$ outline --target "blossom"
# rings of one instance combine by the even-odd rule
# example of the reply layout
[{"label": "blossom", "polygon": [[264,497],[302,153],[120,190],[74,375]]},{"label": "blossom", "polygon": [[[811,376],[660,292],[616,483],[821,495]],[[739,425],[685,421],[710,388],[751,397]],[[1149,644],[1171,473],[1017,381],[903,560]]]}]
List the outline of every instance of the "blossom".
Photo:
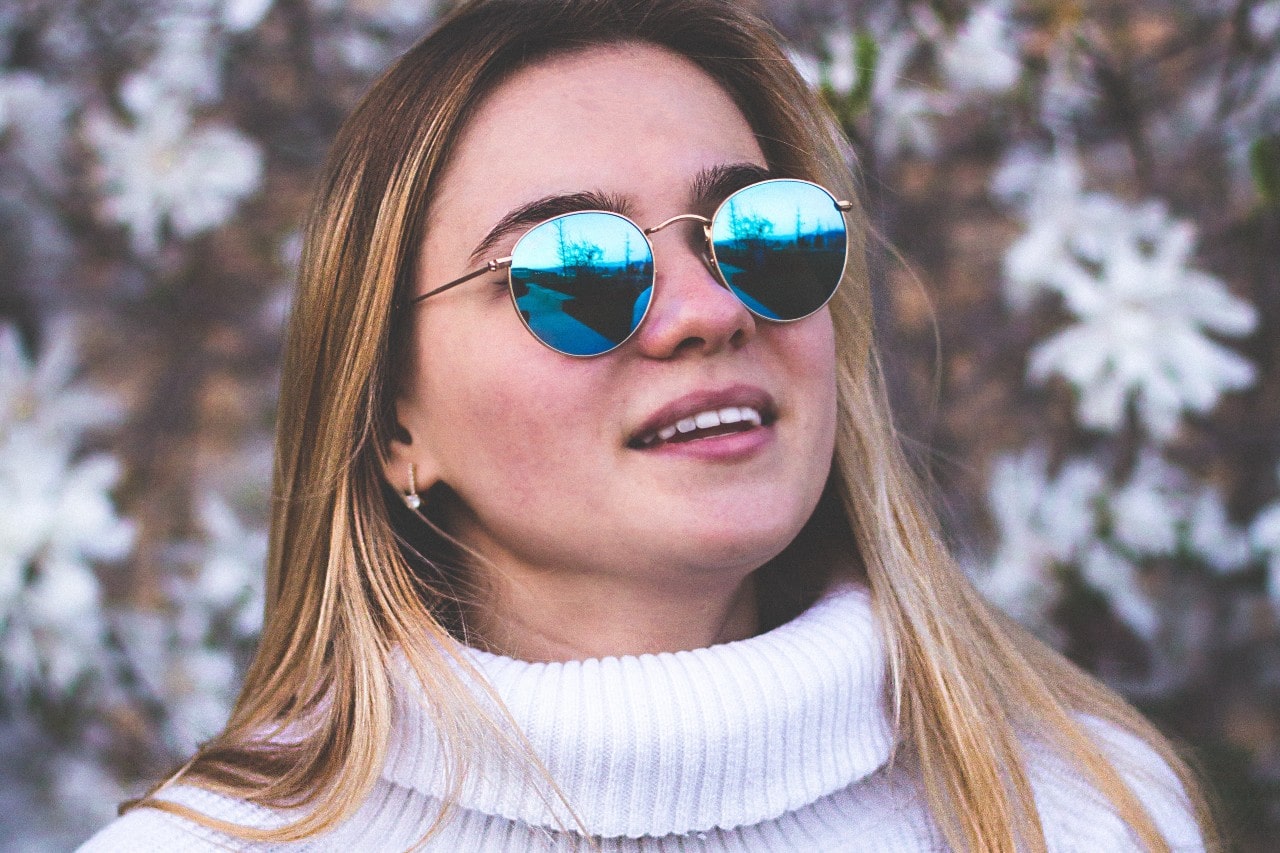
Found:
[{"label": "blossom", "polygon": [[249,30],[258,25],[268,12],[275,0],[222,0],[221,7],[220,21],[223,27],[232,32],[243,32]]},{"label": "blossom", "polygon": [[1222,496],[1215,488],[1205,487],[1194,496],[1187,512],[1185,525],[1187,550],[1202,559],[1217,572],[1226,573],[1242,568],[1250,560],[1250,548],[1247,535],[1229,520]]},{"label": "blossom", "polygon": [[1058,39],[1049,46],[1046,58],[1046,68],[1039,101],[1042,120],[1046,127],[1056,132],[1067,128],[1072,119],[1086,112],[1098,98],[1098,87],[1088,63],[1087,55],[1070,39]]},{"label": "blossom", "polygon": [[1056,286],[1058,270],[1070,262],[1070,238],[1073,231],[1081,227],[1092,227],[1109,218],[1110,211],[1097,207],[1086,210],[1082,196],[1083,175],[1081,166],[1076,158],[1059,153],[1047,159],[1025,148],[1014,148],[992,180],[992,191],[1006,203],[1021,207],[1026,224],[1026,232],[1009,246],[1004,259],[1005,297],[1015,309],[1025,309],[1037,295]]},{"label": "blossom", "polygon": [[[1264,508],[1255,518],[1249,529],[1249,536],[1252,546],[1265,558],[1267,569],[1266,590],[1272,601],[1280,608],[1280,500]],[[1280,478],[1280,468],[1277,468],[1277,477]]]},{"label": "blossom", "polygon": [[435,14],[435,4],[429,0],[311,0],[313,6],[322,11],[329,12],[347,11],[372,22],[392,28],[419,29]]},{"label": "blossom", "polygon": [[222,93],[222,48],[208,2],[188,2],[175,4],[161,13],[156,28],[159,40],[154,53],[146,64],[126,77],[122,89],[122,97],[135,114],[142,114],[163,94],[188,103],[208,103],[216,101]]},{"label": "blossom", "polygon": [[135,610],[119,614],[115,622],[128,660],[147,690],[165,707],[164,733],[170,747],[177,753],[187,752],[222,728],[229,714],[241,680],[240,657],[260,631],[264,604],[263,581],[267,545],[265,531],[244,525],[226,501],[215,494],[205,494],[196,510],[205,539],[186,548],[182,561],[165,585],[166,613]]},{"label": "blossom", "polygon": [[208,539],[205,556],[191,585],[184,590],[181,599],[186,604],[196,604],[227,619],[234,640],[254,639],[260,630],[264,604],[263,585],[268,540],[263,529],[245,526],[227,502],[215,496],[206,496],[199,505],[199,519]]},{"label": "blossom", "polygon": [[1013,87],[1020,76],[1021,65],[1017,46],[1012,37],[1007,4],[998,0],[993,0],[973,9],[952,37],[942,39],[938,45],[940,66],[948,82],[961,93],[1001,93]]},{"label": "blossom", "polygon": [[1170,465],[1148,449],[1143,454],[1124,485],[1113,492],[1107,501],[1115,540],[1132,553],[1150,556],[1170,556],[1178,547],[1179,526],[1185,513],[1179,497],[1189,489],[1184,472]]},{"label": "blossom", "polygon": [[1079,561],[1081,578],[1091,587],[1105,596],[1113,613],[1140,637],[1146,640],[1154,639],[1159,627],[1159,615],[1151,600],[1141,589],[1138,578],[1138,568],[1131,559],[1102,542],[1095,542],[1088,548]]},{"label": "blossom", "polygon": [[1280,0],[1270,0],[1252,6],[1249,11],[1249,27],[1252,34],[1260,43],[1274,43],[1274,39],[1280,32]]},{"label": "blossom", "polygon": [[1183,413],[1205,414],[1213,408],[1222,393],[1249,387],[1256,374],[1252,363],[1207,335],[1239,337],[1252,332],[1258,317],[1252,305],[1230,294],[1220,280],[1192,267],[1196,233],[1191,223],[1171,218],[1161,203],[1127,204],[1107,195],[1081,192],[1082,170],[1073,156],[1059,153],[1043,163],[1020,151],[1005,163],[993,182],[993,191],[1024,210],[1027,232],[1010,246],[1005,261],[1007,293],[1014,307],[1025,307],[1038,292],[1057,292],[1076,321],[1036,346],[1030,354],[1028,377],[1040,383],[1057,374],[1079,391],[1076,413],[1083,426],[1110,432],[1122,427],[1129,402],[1134,401],[1140,422],[1158,439],[1171,438]]},{"label": "blossom", "polygon": [[22,71],[0,75],[0,132],[9,136],[9,145],[23,165],[46,186],[59,186],[66,177],[61,161],[65,149],[67,124],[74,107],[71,97],[63,87],[49,83],[33,73]]},{"label": "blossom", "polygon": [[922,45],[918,35],[882,20],[874,21],[869,34],[876,42],[875,67],[866,72],[856,65],[858,33],[849,27],[836,28],[825,34],[821,59],[793,50],[789,55],[801,76],[812,86],[827,86],[838,95],[847,97],[861,82],[864,72],[872,75],[869,99],[872,146],[880,156],[891,159],[908,153],[929,157],[937,152],[937,139],[932,120],[952,109],[951,100],[944,94],[908,82],[905,70]]},{"label": "blossom", "polygon": [[1019,454],[1002,456],[994,464],[989,482],[988,501],[1000,540],[987,570],[975,572],[977,584],[989,600],[1026,625],[1043,627],[1047,613],[1060,594],[1056,569],[1075,560],[1096,534],[1096,501],[1106,481],[1103,470],[1091,460],[1074,459],[1063,465],[1055,478],[1049,479],[1047,454],[1042,448],[1032,448]]},{"label": "blossom", "polygon": [[85,121],[84,134],[98,157],[97,180],[102,195],[100,209],[105,218],[125,226],[136,251],[150,255],[160,247],[166,223],[180,237],[189,237],[220,225],[231,215],[240,201],[257,190],[262,177],[263,157],[258,145],[232,128],[216,124],[194,128],[186,107],[174,97],[160,96],[128,126],[101,111],[93,111]]},{"label": "blossom", "polygon": [[893,32],[880,40],[879,57],[871,92],[873,136],[874,149],[881,157],[894,158],[909,153],[931,158],[937,151],[937,141],[933,121],[951,110],[953,104],[947,96],[907,82],[906,68],[919,46],[919,38],[908,32]]},{"label": "blossom", "polygon": [[77,455],[84,430],[113,420],[120,405],[105,393],[69,383],[74,370],[74,330],[69,323],[51,325],[49,341],[40,360],[33,364],[23,351],[14,328],[0,325],[0,666],[0,686],[6,690],[31,689],[65,692],[103,661],[105,629],[100,608],[101,589],[92,564],[122,559],[133,545],[133,525],[118,516],[110,494],[122,475],[119,461],[107,454]]},{"label": "blossom", "polygon": [[1231,295],[1218,279],[1187,267],[1195,236],[1189,223],[1177,223],[1168,228],[1148,253],[1136,239],[1117,240],[1106,257],[1100,276],[1072,264],[1060,273],[1070,283],[1063,289],[1067,306],[1079,321],[1038,344],[1031,353],[1028,374],[1036,382],[1055,374],[1063,376],[1080,391],[1077,413],[1083,425],[1110,431],[1122,426],[1127,400],[1135,399],[1139,418],[1155,437],[1166,440],[1176,431],[1182,412],[1209,413],[1223,392],[1243,389],[1254,382],[1255,368],[1246,359],[1206,336],[1206,331],[1237,337],[1253,330],[1257,314],[1251,305]]},{"label": "blossom", "polygon": [[[1157,608],[1140,584],[1143,567],[1155,559],[1183,555],[1203,561],[1218,571],[1232,571],[1244,565],[1249,555],[1243,532],[1228,520],[1218,491],[1198,483],[1186,472],[1150,450],[1143,452],[1133,470],[1122,482],[1112,483],[1101,463],[1089,457],[1067,458],[1052,478],[1048,473],[1048,454],[1035,447],[997,460],[991,475],[987,501],[1000,538],[988,570],[975,572],[977,584],[987,597],[1024,624],[1040,628],[1060,593],[1058,573],[1073,566],[1083,582],[1107,598],[1115,614],[1144,639],[1152,639],[1160,624]],[[1280,510],[1276,519],[1277,544],[1280,548]]]}]

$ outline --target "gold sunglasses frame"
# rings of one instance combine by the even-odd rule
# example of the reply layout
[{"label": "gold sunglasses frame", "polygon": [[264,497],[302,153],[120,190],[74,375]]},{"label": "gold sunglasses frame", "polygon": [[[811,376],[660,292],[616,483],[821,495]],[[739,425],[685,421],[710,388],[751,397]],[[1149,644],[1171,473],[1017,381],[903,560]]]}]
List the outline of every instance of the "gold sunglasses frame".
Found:
[{"label": "gold sunglasses frame", "polygon": [[[540,221],[527,228],[516,241],[512,255],[490,259],[477,269],[420,295],[410,298],[410,307],[485,274],[505,270],[507,274],[507,286],[515,312],[526,329],[537,341],[555,352],[574,358],[592,358],[607,354],[619,348],[634,336],[647,317],[653,301],[651,296],[639,320],[626,336],[611,348],[598,353],[580,354],[564,352],[541,338],[529,325],[516,300],[511,271],[515,249],[526,236],[537,228],[561,218],[584,213],[601,213],[617,217],[632,225],[645,238],[654,266],[653,281],[656,286],[656,254],[650,236],[678,222],[698,222],[702,227],[706,248],[703,259],[721,286],[733,293],[732,289],[720,269],[716,258],[712,230],[716,218],[734,197],[750,189],[773,183],[795,183],[806,184],[822,191],[843,214],[854,208],[851,201],[837,199],[831,191],[819,184],[808,180],[791,178],[770,178],[743,186],[728,195],[718,205],[710,218],[698,214],[686,213],[673,216],[650,228],[643,228],[628,217],[614,211],[584,209],[556,215]],[[772,323],[790,323],[805,319],[820,310],[832,299],[838,287],[838,282],[830,295],[812,311],[800,317],[784,319],[761,316],[743,301],[743,306],[754,316]],[[849,245],[847,237],[848,225],[846,221],[845,255],[842,264],[842,271],[847,268]],[[734,298],[741,300],[734,292]]]}]

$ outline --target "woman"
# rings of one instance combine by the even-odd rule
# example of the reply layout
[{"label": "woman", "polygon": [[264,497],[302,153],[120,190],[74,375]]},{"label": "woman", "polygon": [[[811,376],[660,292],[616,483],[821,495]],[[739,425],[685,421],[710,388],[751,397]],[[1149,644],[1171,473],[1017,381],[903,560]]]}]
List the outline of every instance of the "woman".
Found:
[{"label": "woman", "polygon": [[875,363],[861,218],[836,131],[762,23],[726,0],[491,0],[464,5],[396,64],[357,108],[337,139],[309,228],[282,381],[266,629],[231,722],[183,768],[88,844],[85,850],[233,849],[298,841],[309,849],[642,850],[1200,849],[1209,827],[1188,771],[1158,734],[1125,704],[982,604],[946,552],[895,443]]}]

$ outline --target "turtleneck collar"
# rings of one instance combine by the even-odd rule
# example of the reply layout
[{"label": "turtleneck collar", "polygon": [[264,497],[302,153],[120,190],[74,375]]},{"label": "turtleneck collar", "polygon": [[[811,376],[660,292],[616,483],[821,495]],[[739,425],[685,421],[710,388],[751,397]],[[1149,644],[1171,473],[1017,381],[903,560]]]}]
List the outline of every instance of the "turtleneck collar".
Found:
[{"label": "turtleneck collar", "polygon": [[[602,837],[660,836],[738,827],[776,818],[868,776],[888,761],[893,733],[885,712],[883,647],[865,588],[842,583],[792,621],[752,638],[696,650],[556,663],[529,663],[468,648],[464,653],[495,690],[590,834]],[[556,802],[548,802],[518,769],[481,759],[461,793],[460,807],[547,828],[573,828],[577,825]],[[442,799],[447,789],[435,731],[422,707],[420,690],[397,701],[397,718],[383,775],[392,782]]]}]

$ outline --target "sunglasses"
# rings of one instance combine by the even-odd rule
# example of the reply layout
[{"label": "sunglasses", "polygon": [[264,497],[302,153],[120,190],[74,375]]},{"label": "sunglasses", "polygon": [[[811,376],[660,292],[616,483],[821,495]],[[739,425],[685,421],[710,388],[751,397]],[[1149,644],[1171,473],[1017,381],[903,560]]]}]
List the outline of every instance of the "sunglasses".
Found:
[{"label": "sunglasses", "polygon": [[505,269],[514,306],[529,332],[548,347],[567,356],[588,357],[606,354],[625,343],[641,325],[651,305],[654,283],[654,258],[649,236],[681,220],[701,223],[707,243],[706,262],[718,280],[755,316],[775,323],[801,320],[822,308],[833,297],[844,271],[847,254],[847,229],[844,213],[853,207],[817,184],[797,179],[769,179],[741,188],[724,199],[710,219],[696,214],[681,214],[645,230],[621,214],[596,210],[570,212],[539,222],[521,236],[508,257],[491,259],[481,268],[410,300],[413,305],[486,273]]}]

